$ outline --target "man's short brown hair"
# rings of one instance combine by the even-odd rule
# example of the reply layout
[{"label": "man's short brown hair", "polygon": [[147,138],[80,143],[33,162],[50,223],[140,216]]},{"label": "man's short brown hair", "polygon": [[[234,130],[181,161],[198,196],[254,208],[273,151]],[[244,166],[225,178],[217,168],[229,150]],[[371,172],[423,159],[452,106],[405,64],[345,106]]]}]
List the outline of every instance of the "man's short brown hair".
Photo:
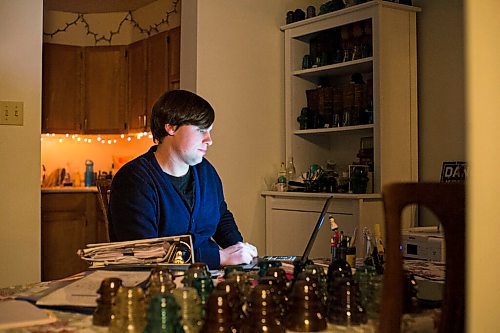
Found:
[{"label": "man's short brown hair", "polygon": [[184,90],[174,90],[165,93],[157,100],[152,109],[151,125],[150,124],[154,142],[161,143],[163,138],[168,135],[165,129],[165,125],[168,124],[175,126],[190,125],[194,125],[204,129],[209,128],[213,123],[215,119],[215,113],[211,105],[203,98],[191,92]]}]

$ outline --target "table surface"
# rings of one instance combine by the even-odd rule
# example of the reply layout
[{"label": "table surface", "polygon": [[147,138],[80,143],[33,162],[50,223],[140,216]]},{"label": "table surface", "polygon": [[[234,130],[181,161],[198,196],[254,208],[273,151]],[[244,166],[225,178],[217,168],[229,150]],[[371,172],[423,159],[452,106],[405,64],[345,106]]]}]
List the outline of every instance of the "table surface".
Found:
[{"label": "table surface", "polygon": [[[41,332],[45,333],[96,332],[108,332],[108,327],[103,327],[92,325],[92,315],[76,312],[47,309],[45,311],[50,311],[58,320],[51,324],[12,329],[4,330],[0,332],[17,333],[30,333]],[[405,314],[402,319],[402,332],[409,333],[432,333],[437,332],[436,321],[440,310],[426,310],[417,314]],[[0,301],[7,299],[20,298],[46,293],[49,289],[54,288],[54,284],[66,283],[71,280],[69,278],[64,280],[19,285],[6,288],[0,289]],[[349,328],[331,325],[323,332],[352,332],[375,333],[376,323],[369,321],[366,325],[356,326]]]}]

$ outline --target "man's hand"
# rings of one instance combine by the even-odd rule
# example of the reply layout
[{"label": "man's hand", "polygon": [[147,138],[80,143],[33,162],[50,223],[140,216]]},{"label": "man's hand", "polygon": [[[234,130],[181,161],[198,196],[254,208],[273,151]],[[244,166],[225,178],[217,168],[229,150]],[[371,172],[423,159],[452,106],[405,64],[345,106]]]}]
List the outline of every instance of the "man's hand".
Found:
[{"label": "man's hand", "polygon": [[235,244],[224,249],[220,249],[220,265],[222,266],[231,265],[246,264],[251,262],[253,258],[257,256],[258,254],[256,247],[248,243],[239,242]]}]

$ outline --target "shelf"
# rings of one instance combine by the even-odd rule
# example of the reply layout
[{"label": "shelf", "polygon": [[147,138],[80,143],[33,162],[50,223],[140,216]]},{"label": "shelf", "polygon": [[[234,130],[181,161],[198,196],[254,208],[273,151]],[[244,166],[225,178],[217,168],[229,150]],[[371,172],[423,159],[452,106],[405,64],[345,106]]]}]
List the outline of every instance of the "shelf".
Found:
[{"label": "shelf", "polygon": [[340,127],[326,128],[311,129],[305,130],[295,130],[293,133],[297,135],[320,134],[321,133],[341,132],[352,131],[371,129],[375,128],[373,124],[365,124],[367,125],[347,126]]},{"label": "shelf", "polygon": [[373,57],[369,57],[346,62],[329,65],[313,68],[298,70],[293,72],[293,75],[299,77],[315,82],[319,77],[326,76],[342,76],[358,72],[359,73],[373,72]]},{"label": "shelf", "polygon": [[307,19],[280,26],[280,30],[283,31],[303,26],[311,25],[312,23],[329,20],[333,18],[344,16],[353,13],[361,11],[361,10],[379,5],[390,8],[404,10],[414,12],[420,12],[421,8],[418,7],[405,5],[383,0],[373,0],[365,3],[352,6],[331,12],[320,15]]},{"label": "shelf", "polygon": [[[379,193],[385,184],[396,181],[414,181],[418,179],[418,133],[417,90],[416,13],[419,8],[378,0],[365,3],[283,26],[285,45],[285,83],[285,160],[293,156],[299,168],[304,169],[313,163],[324,163],[329,160],[334,160],[340,166],[349,165],[356,157],[359,150],[359,142],[362,137],[373,137],[373,187],[375,192]],[[337,89],[334,93],[342,92],[342,107],[337,94],[336,105],[330,105],[337,112],[343,111],[345,104],[349,107],[353,107],[351,92],[344,89],[354,73],[360,73],[367,84],[366,89],[373,106],[373,124],[301,130],[297,121],[303,109],[315,96],[308,96],[307,92],[321,86],[330,86]],[[311,39],[318,38],[312,45],[318,49],[321,38],[327,39],[331,31],[333,45],[325,44],[330,55],[334,54],[333,50],[342,48],[342,31],[332,31],[344,27],[351,29],[360,22],[371,25],[372,43],[371,56],[355,60],[306,69],[301,68],[304,55],[311,52]],[[314,101],[317,105],[312,105],[316,112],[323,114],[328,111],[317,106],[321,101]],[[320,91],[317,96],[324,98],[326,91]],[[328,95],[328,104],[333,99]],[[315,50],[318,55],[321,50]]]},{"label": "shelf", "polygon": [[335,199],[378,199],[382,198],[382,195],[378,193],[368,194],[362,194],[340,193],[323,193],[301,192],[288,192],[268,191],[264,191],[260,193],[263,196],[287,197],[306,198],[326,198],[331,196]]}]

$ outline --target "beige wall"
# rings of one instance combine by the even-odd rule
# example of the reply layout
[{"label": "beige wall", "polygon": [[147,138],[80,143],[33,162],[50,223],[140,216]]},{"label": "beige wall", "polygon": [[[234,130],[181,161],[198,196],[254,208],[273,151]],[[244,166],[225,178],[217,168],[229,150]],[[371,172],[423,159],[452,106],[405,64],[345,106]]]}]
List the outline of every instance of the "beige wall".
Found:
[{"label": "beige wall", "polygon": [[2,198],[0,205],[0,287],[10,285],[40,281],[40,198],[39,181],[40,147],[41,91],[42,4],[42,0],[0,0],[0,43],[1,47],[0,58],[0,101],[22,101],[24,105],[24,126],[8,126],[0,125],[0,191]]},{"label": "beige wall", "polygon": [[500,211],[499,199],[500,195],[500,174],[496,165],[500,160],[500,150],[497,145],[500,140],[499,126],[500,122],[500,65],[497,48],[495,44],[498,40],[500,4],[497,0],[477,1],[465,0],[466,13],[465,17],[466,27],[465,33],[466,57],[466,101],[468,138],[467,143],[468,159],[470,163],[470,180],[468,190],[468,235],[466,243],[468,247],[468,299],[468,332],[476,332],[487,333],[500,332],[499,312],[498,307],[500,296],[500,285],[498,281],[500,274],[500,264],[499,245],[500,225],[499,221]]},{"label": "beige wall", "polygon": [[422,11],[417,16],[418,84],[419,134],[419,180],[424,181],[439,181],[443,161],[465,160],[465,139],[466,141],[464,82],[464,27],[463,0],[448,0],[444,1],[422,0],[413,0],[414,5],[421,7]]},{"label": "beige wall", "polygon": [[[466,161],[465,142],[466,138],[464,69],[463,0],[434,1],[430,0],[414,0],[413,4],[422,8],[421,12],[417,14],[418,90],[419,130],[419,181],[439,181],[443,161]],[[419,224],[424,226],[439,224],[437,218],[425,208],[421,208]]]},{"label": "beige wall", "polygon": [[[197,27],[189,27],[191,22],[182,22],[183,29],[190,29],[197,33],[196,56],[196,78],[191,77],[190,82],[196,86],[183,86],[196,91],[210,102],[217,112],[213,136],[214,143],[207,157],[216,167],[223,181],[226,199],[230,208],[236,216],[239,226],[246,240],[255,244],[261,253],[264,253],[265,235],[265,219],[264,200],[259,193],[266,188],[264,177],[274,177],[280,162],[284,157],[283,71],[283,39],[278,27],[284,23],[284,7],[281,2],[248,0],[242,1],[217,0],[213,1],[184,1],[182,10],[195,11],[192,6],[197,7]],[[192,69],[193,65],[184,63],[183,70]],[[183,83],[183,75],[187,75],[185,71],[180,74]]]},{"label": "beige wall", "polygon": [[207,157],[216,167],[223,181],[226,199],[238,222],[240,228],[246,240],[255,244],[261,253],[265,253],[265,212],[264,199],[259,195],[276,177],[280,162],[284,160],[284,84],[283,61],[284,57],[283,34],[279,29],[285,22],[286,10],[298,8],[306,9],[309,1],[219,0],[207,1],[183,0],[181,55],[181,83],[183,88],[195,91],[209,100],[216,110],[216,119],[213,134],[214,144]]}]

